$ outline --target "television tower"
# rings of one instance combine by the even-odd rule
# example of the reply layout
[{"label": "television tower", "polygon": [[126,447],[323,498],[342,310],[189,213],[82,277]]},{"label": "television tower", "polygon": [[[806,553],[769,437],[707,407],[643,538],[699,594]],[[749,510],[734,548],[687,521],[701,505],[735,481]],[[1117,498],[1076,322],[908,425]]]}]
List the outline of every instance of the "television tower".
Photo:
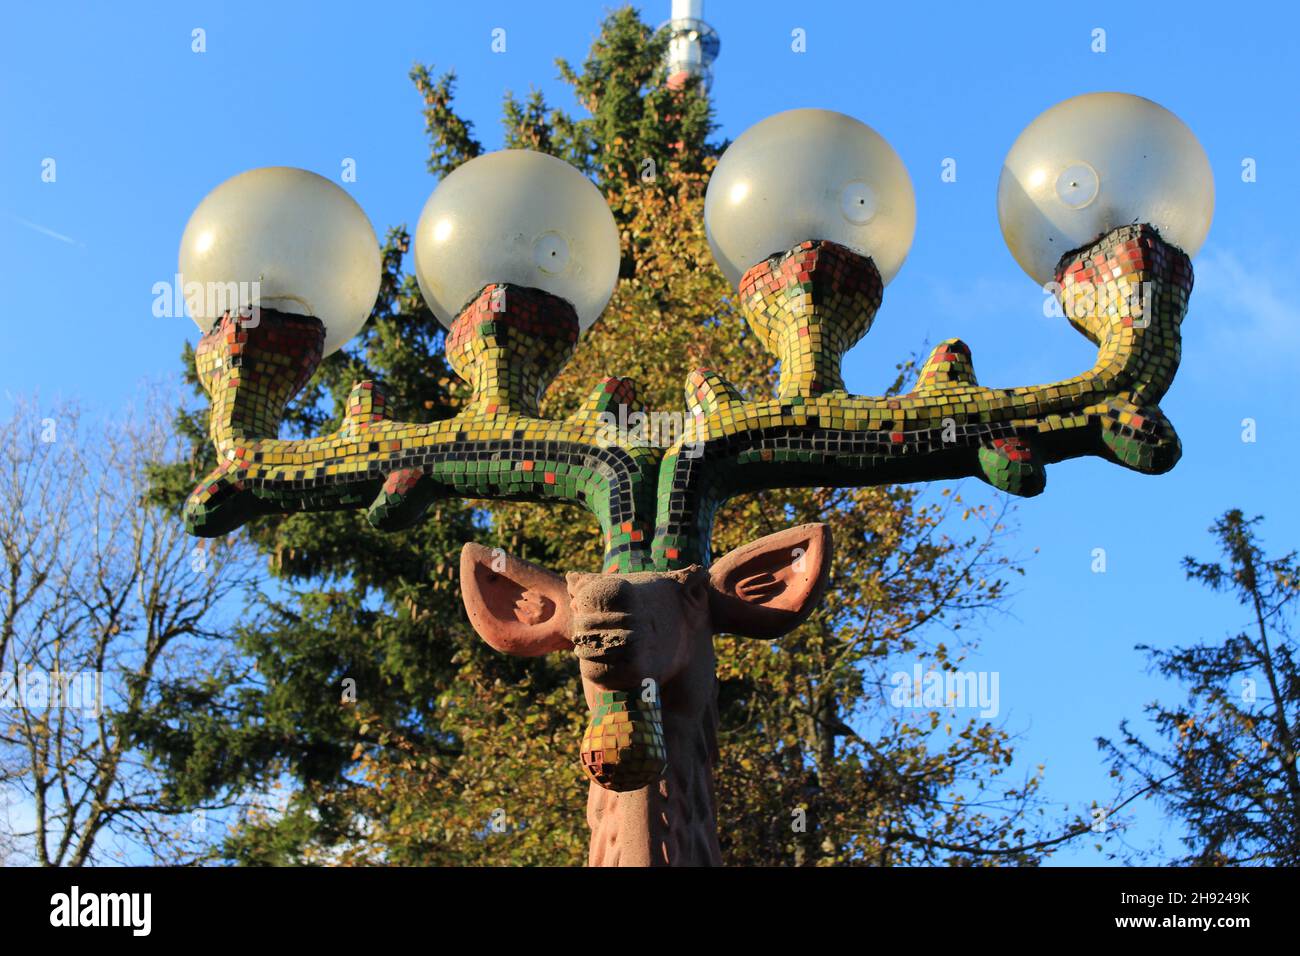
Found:
[{"label": "television tower", "polygon": [[666,25],[672,33],[668,53],[668,86],[682,86],[688,77],[699,77],[706,91],[710,88],[712,79],[711,66],[720,49],[720,40],[716,31],[703,20],[703,0],[671,0],[671,18]]}]

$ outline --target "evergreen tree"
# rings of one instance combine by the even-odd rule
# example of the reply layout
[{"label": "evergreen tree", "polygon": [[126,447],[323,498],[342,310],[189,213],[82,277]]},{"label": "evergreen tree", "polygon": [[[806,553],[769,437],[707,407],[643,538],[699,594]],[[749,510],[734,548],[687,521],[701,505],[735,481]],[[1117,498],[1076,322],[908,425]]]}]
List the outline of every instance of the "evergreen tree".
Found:
[{"label": "evergreen tree", "polygon": [[1225,640],[1161,649],[1139,644],[1156,671],[1186,686],[1186,700],[1174,706],[1152,703],[1145,709],[1161,741],[1148,744],[1124,721],[1120,742],[1098,739],[1117,776],[1138,786],[1185,827],[1186,854],[1173,862],[1179,865],[1300,865],[1300,776],[1296,764],[1300,722],[1300,668],[1290,619],[1300,588],[1300,567],[1295,550],[1274,559],[1265,554],[1258,535],[1260,516],[1248,519],[1237,509],[1226,512],[1211,528],[1224,558],[1221,562],[1184,558],[1186,577],[1220,593],[1231,594],[1248,614],[1248,625]]}]

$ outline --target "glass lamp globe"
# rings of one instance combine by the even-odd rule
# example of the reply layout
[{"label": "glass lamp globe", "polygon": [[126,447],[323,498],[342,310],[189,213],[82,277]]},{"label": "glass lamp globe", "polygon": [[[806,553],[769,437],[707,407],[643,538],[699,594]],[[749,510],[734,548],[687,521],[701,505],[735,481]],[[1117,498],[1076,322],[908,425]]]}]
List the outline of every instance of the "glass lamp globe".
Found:
[{"label": "glass lamp globe", "polygon": [[1172,113],[1148,99],[1124,93],[1105,92],[1082,95],[1060,102],[1037,117],[1018,137],[1005,159],[998,187],[998,213],[1005,241],[1020,267],[1042,285],[1052,281],[1060,257],[1125,224],[1146,223],[1158,229],[1162,237],[1191,256],[1198,251],[1208,232],[1214,207],[1214,185],[1208,157],[1190,129]]},{"label": "glass lamp globe", "polygon": [[333,353],[361,329],[374,306],[381,278],[381,256],[375,233],[367,215],[345,190],[315,173],[293,167],[265,167],[247,171],[222,182],[202,200],[189,219],[180,244],[179,267],[191,316],[202,331],[207,332],[224,311],[255,305],[288,313],[314,316],[325,325],[324,354]]},{"label": "glass lamp globe", "polygon": [[796,109],[774,115],[747,129],[723,154],[710,180],[705,199],[706,232],[715,260],[734,287],[747,270],[771,255],[783,252],[806,240],[831,240],[872,258],[886,284],[894,277],[909,251],[915,229],[915,201],[911,181],[901,159],[884,138],[867,125],[841,113],[819,109]]},{"label": "glass lamp globe", "polygon": [[518,149],[483,154],[457,168],[440,182],[426,202],[415,232],[416,275],[424,298],[441,323],[449,328],[463,307],[489,283],[510,283],[551,293],[573,304],[583,331],[599,317],[612,294],[618,277],[620,249],[617,227],[605,199],[594,184],[568,163],[544,153]]}]

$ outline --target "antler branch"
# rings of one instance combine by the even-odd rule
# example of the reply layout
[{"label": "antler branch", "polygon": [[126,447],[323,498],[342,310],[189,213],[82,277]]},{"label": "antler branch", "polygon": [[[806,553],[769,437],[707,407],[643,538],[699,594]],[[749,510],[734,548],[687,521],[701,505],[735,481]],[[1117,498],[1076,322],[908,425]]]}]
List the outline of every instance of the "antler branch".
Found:
[{"label": "antler branch", "polygon": [[1046,463],[1093,454],[1145,473],[1161,473],[1174,466],[1181,452],[1179,439],[1157,404],[1171,383],[1179,361],[1181,325],[1193,281],[1189,257],[1162,240],[1149,225],[1117,228],[1091,245],[1064,256],[1057,272],[1061,303],[1070,322],[1099,347],[1098,361],[1088,372],[1058,383],[1005,389],[978,386],[968,346],[955,338],[941,343],[928,358],[911,393],[893,397],[859,397],[842,391],[840,357],[870,325],[880,298],[879,275],[871,261],[830,242],[806,242],[751,269],[741,282],[740,297],[750,325],[782,364],[777,399],[748,403],[716,373],[698,369],[686,381],[687,403],[696,416],[694,432],[669,450],[660,469],[659,504],[653,553],[658,567],[707,561],[713,516],[726,499],[744,492],[800,486],[840,487],[976,476],[1009,493],[1028,496],[1044,490]]},{"label": "antler branch", "polygon": [[212,398],[211,434],[221,462],[196,488],[184,506],[188,530],[203,537],[223,534],[262,514],[367,507],[367,517],[378,529],[397,530],[417,522],[437,497],[559,501],[581,505],[598,518],[605,538],[606,570],[637,570],[649,566],[655,472],[662,450],[622,445],[612,440],[603,415],[609,407],[634,401],[630,380],[604,378],[576,414],[562,420],[540,418],[538,407],[543,391],[572,355],[578,336],[578,320],[570,304],[540,290],[489,284],[459,315],[448,335],[447,355],[452,368],[473,387],[467,407],[452,418],[420,425],[389,420],[383,392],[371,381],[353,387],[342,428],[331,434],[297,441],[276,438],[285,403],[304,385],[320,361],[323,330],[317,319],[263,310],[256,324],[228,315],[201,340],[195,358],[201,379]]}]

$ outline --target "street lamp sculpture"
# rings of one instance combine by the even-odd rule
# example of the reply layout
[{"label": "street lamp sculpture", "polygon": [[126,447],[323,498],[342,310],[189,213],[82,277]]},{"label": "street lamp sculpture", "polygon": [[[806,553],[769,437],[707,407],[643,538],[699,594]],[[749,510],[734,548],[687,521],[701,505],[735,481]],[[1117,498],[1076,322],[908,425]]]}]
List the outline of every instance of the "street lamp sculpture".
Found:
[{"label": "street lamp sculpture", "polygon": [[707,190],[704,215],[710,244],[755,335],[780,366],[776,397],[746,399],[715,370],[695,369],[684,384],[689,426],[672,447],[654,448],[609,427],[635,400],[631,380],[606,377],[572,416],[543,419],[540,398],[608,302],[617,279],[619,248],[614,220],[594,184],[559,159],[521,149],[481,155],[445,177],[428,200],[414,237],[417,274],[426,302],[445,326],[448,363],[473,389],[469,402],[452,418],[419,425],[390,420],[378,384],[355,384],[339,431],[299,441],[276,437],[284,408],[326,355],[360,330],[376,296],[380,262],[373,231],[351,197],[319,176],[281,168],[255,170],[221,184],[197,209],[182,239],[181,272],[194,283],[258,282],[255,311],[193,312],[203,332],[195,362],[212,402],[211,435],[220,461],[185,502],[185,521],[196,536],[222,535],[259,515],[360,507],[380,530],[408,527],[439,497],[577,503],[600,521],[605,574],[557,573],[469,542],[461,554],[461,588],[470,622],[491,647],[516,655],[575,654],[592,718],[581,742],[581,763],[590,779],[591,865],[719,864],[713,784],[717,721],[714,634],[776,638],[802,623],[826,585],[832,543],[826,525],[795,526],[714,558],[709,539],[716,509],[735,494],[793,487],[845,487],[975,476],[1012,495],[1038,495],[1051,462],[1092,454],[1149,475],[1168,471],[1180,457],[1180,440],[1158,405],[1175,375],[1192,276],[1190,261],[1208,231],[1214,196],[1208,160],[1191,132],[1172,114],[1141,97],[1105,92],[1077,97],[1049,109],[1023,132],[1007,156],[998,190],[998,211],[1007,245],[1024,269],[1058,298],[1065,317],[1100,350],[1092,369],[1059,383],[1009,388],[980,386],[968,346],[953,338],[937,345],[908,393],[872,398],[847,393],[841,377],[841,357],[866,333],[911,244],[916,214],[910,180],[900,158],[877,132],[844,114],[803,108],[767,118],[743,134],[722,156]]}]

